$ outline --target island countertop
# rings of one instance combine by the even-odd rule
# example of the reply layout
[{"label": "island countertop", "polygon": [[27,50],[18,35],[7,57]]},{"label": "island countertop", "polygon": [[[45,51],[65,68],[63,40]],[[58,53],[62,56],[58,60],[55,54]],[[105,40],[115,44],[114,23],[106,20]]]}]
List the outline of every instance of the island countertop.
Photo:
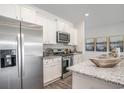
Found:
[{"label": "island countertop", "polygon": [[112,68],[100,68],[95,66],[92,62],[88,61],[84,62],[83,62],[79,64],[69,67],[68,70],[70,70],[74,72],[76,72],[80,74],[86,75],[91,77],[100,79],[111,82],[117,84],[124,86],[124,65],[119,64]]}]

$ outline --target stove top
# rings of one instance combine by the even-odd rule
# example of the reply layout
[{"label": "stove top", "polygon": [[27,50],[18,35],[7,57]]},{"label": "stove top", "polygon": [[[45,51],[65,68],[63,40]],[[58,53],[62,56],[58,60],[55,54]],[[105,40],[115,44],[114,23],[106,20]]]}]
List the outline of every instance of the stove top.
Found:
[{"label": "stove top", "polygon": [[67,54],[63,53],[57,53],[53,55],[60,56],[64,56],[62,57],[67,56],[72,56],[74,54],[70,53]]}]

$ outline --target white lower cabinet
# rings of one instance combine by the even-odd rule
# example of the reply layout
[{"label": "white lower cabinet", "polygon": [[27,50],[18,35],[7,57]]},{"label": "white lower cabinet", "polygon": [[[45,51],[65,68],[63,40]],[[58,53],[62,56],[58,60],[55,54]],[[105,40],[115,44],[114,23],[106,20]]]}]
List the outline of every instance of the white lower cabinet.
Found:
[{"label": "white lower cabinet", "polygon": [[58,58],[55,57],[53,58],[44,58],[43,61],[43,68],[44,76],[43,74],[44,78],[44,84],[48,83],[55,80],[56,79],[60,77],[61,77],[62,73],[61,61],[61,57],[56,57]]},{"label": "white lower cabinet", "polygon": [[82,54],[77,54],[73,55],[73,63],[74,65],[79,63],[83,62],[83,58]]}]

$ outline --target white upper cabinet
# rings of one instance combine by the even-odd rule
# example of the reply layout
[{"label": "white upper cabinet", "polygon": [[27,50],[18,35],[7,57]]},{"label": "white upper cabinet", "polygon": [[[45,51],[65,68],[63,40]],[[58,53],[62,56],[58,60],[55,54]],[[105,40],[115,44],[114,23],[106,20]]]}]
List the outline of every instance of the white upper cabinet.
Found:
[{"label": "white upper cabinet", "polygon": [[14,19],[18,19],[19,21],[20,17],[20,7],[16,6],[18,5],[10,4],[0,4],[0,15],[3,16]]},{"label": "white upper cabinet", "polygon": [[36,11],[33,9],[28,7],[20,6],[21,10],[21,20],[26,22],[35,23],[36,23]]},{"label": "white upper cabinet", "polygon": [[76,29],[72,27],[70,31],[71,31],[71,39],[70,37],[71,40],[70,44],[73,45],[77,45],[77,30]]},{"label": "white upper cabinet", "polygon": [[61,32],[65,31],[65,23],[61,21],[57,20],[56,21],[56,30],[59,31],[63,31]]},{"label": "white upper cabinet", "polygon": [[40,15],[37,15],[36,19],[36,23],[43,26],[43,43],[46,44],[56,44],[56,21],[45,17]]},{"label": "white upper cabinet", "polygon": [[77,30],[72,26],[68,24],[66,24],[65,27],[65,31],[70,34],[70,41],[69,45],[77,45]]},{"label": "white upper cabinet", "polygon": [[73,28],[73,26],[69,26],[71,25],[66,22],[61,20],[55,20],[52,18],[48,18],[48,15],[47,18],[44,14],[44,17],[42,14],[38,14],[38,11],[34,8],[29,6],[9,4],[1,4],[0,7],[0,15],[3,16],[14,19],[19,20],[26,22],[32,23],[34,24],[38,24],[42,26],[43,26],[43,43],[46,44],[56,44],[56,32],[59,31],[70,33],[70,41],[69,45],[76,45],[77,42],[76,39],[77,38],[76,33],[77,32],[76,29]]},{"label": "white upper cabinet", "polygon": [[48,41],[44,43],[55,44],[56,44],[56,21],[54,20],[46,19],[46,22],[43,28],[44,28],[43,31],[44,29],[43,33],[44,32],[46,31],[47,35],[47,39],[44,41]]}]

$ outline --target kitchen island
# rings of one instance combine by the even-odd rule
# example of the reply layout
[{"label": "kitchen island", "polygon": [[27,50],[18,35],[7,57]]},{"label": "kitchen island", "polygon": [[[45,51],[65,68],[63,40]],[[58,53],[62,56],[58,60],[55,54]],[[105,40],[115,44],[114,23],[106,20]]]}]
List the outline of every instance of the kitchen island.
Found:
[{"label": "kitchen island", "polygon": [[124,65],[121,65],[121,63],[112,68],[102,68],[96,67],[93,63],[89,61],[84,61],[86,62],[83,62],[79,64],[69,67],[69,68],[67,69],[72,71],[72,88],[75,89],[119,89],[124,87]]}]

